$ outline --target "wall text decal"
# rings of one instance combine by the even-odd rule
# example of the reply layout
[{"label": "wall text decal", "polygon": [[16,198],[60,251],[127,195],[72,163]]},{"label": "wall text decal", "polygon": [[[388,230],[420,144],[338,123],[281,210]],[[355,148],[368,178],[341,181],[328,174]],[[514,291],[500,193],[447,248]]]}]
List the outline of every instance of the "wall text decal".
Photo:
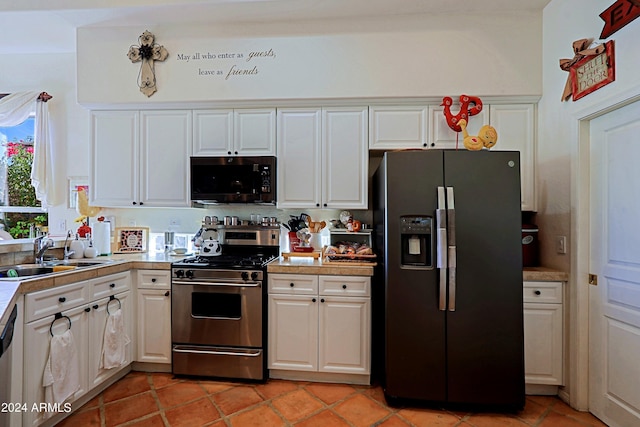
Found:
[{"label": "wall text decal", "polygon": [[219,77],[225,80],[229,80],[241,77],[252,76],[257,76],[260,72],[260,66],[264,64],[263,60],[276,59],[276,54],[274,50],[272,48],[265,50],[250,50],[246,52],[214,52],[206,51],[195,52],[191,54],[183,53],[177,53],[176,58],[177,62],[198,64],[196,72],[198,76],[215,77]]}]

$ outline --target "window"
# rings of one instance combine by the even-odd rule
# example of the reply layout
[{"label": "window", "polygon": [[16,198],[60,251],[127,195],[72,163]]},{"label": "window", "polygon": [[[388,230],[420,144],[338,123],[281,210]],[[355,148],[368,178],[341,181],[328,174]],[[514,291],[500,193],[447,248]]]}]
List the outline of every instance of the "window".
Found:
[{"label": "window", "polygon": [[36,198],[34,189],[30,178],[33,160],[35,125],[35,117],[32,115],[22,123],[16,126],[8,127],[0,127],[0,222],[6,231],[10,233],[13,238],[20,238],[35,237],[36,233],[46,231],[44,228],[47,221],[47,215]]}]

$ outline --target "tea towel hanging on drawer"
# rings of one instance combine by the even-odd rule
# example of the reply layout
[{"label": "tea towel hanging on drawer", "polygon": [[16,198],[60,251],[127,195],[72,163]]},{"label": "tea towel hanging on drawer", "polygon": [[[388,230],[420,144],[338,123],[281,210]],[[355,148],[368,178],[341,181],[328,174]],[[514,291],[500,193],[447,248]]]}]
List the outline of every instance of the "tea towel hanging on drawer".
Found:
[{"label": "tea towel hanging on drawer", "polygon": [[[63,333],[57,336],[52,333],[49,355],[46,364],[43,377],[43,385],[45,389],[45,399],[47,403],[57,404],[61,404],[75,393],[80,387],[80,378],[79,365],[76,346],[74,338],[70,328]],[[62,317],[69,318],[64,316],[54,318],[54,321]]]},{"label": "tea towel hanging on drawer", "polygon": [[[101,367],[105,369],[117,368],[123,366],[126,361],[126,346],[131,342],[125,330],[123,313],[121,307],[121,303],[118,298],[112,297],[107,304],[107,309],[108,317],[106,323],[103,340],[103,345],[101,361]],[[117,306],[114,311],[108,307]]]}]

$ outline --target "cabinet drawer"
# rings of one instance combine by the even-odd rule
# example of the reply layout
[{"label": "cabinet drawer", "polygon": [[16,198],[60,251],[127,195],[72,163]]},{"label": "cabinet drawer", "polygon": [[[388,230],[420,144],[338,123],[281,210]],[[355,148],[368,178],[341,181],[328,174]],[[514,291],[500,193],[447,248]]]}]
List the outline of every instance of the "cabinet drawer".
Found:
[{"label": "cabinet drawer", "polygon": [[312,275],[280,274],[272,274],[268,276],[268,292],[271,294],[279,294],[308,295],[317,295],[318,291],[318,276]]},{"label": "cabinet drawer", "polygon": [[354,296],[365,297],[370,297],[370,285],[371,281],[369,277],[353,276],[319,276],[319,295],[326,295]]},{"label": "cabinet drawer", "polygon": [[563,282],[524,282],[524,295],[523,302],[528,303],[534,302],[537,303],[562,303],[563,299]]},{"label": "cabinet drawer", "polygon": [[74,308],[89,301],[88,296],[88,285],[86,281],[57,287],[30,293],[25,296],[25,323],[61,312]]},{"label": "cabinet drawer", "polygon": [[170,271],[152,270],[138,270],[136,280],[138,290],[139,289],[170,289],[171,285]]},{"label": "cabinet drawer", "polygon": [[90,296],[91,300],[110,296],[130,289],[130,282],[129,278],[130,276],[129,272],[125,272],[97,278],[90,281]]}]

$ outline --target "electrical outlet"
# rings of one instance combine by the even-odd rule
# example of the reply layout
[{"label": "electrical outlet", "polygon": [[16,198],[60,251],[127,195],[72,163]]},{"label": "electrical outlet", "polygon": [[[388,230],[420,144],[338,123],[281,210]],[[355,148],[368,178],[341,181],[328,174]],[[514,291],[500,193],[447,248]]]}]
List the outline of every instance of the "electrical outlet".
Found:
[{"label": "electrical outlet", "polygon": [[66,220],[64,219],[60,219],[58,222],[58,230],[56,231],[64,233],[66,232]]},{"label": "electrical outlet", "polygon": [[181,224],[181,222],[179,218],[171,218],[169,221],[169,225],[172,226],[180,226]]},{"label": "electrical outlet", "polygon": [[556,236],[556,250],[558,254],[566,254],[567,250],[566,244],[567,246],[566,236]]}]

